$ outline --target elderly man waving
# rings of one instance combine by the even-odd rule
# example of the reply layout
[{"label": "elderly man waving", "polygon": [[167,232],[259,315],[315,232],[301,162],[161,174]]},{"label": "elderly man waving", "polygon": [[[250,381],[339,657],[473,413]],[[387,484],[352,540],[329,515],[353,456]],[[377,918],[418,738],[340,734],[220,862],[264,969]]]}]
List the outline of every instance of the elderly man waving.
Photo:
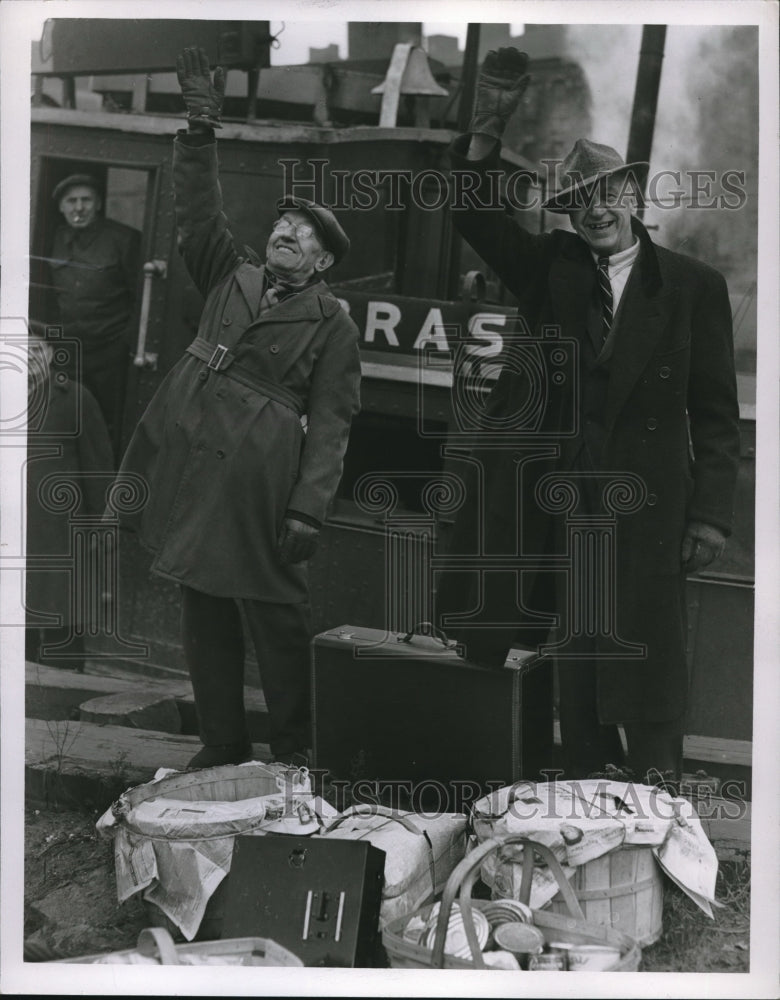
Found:
[{"label": "elderly man waving", "polygon": [[150,496],[136,527],[144,544],[154,552],[153,571],[182,585],[182,641],[194,691],[203,748],[189,764],[195,768],[242,762],[251,756],[243,703],[244,653],[241,618],[242,611],[256,652],[270,719],[270,744],[275,760],[303,764],[310,739],[308,688],[308,646],[311,633],[306,561],[314,554],[319,530],[339,482],[352,418],[359,408],[360,370],[357,329],[323,281],[323,273],[349,250],[349,240],[331,211],[302,199],[282,199],[266,248],[266,263],[239,255],[222,209],[214,128],[219,128],[225,77],[219,67],[212,78],[205,52],[186,48],[177,60],[177,73],[188,112],[188,128],[174,139],[174,190],[180,250],[205,303],[197,337],[162,383],[132,438],[121,469],[145,476]]}]

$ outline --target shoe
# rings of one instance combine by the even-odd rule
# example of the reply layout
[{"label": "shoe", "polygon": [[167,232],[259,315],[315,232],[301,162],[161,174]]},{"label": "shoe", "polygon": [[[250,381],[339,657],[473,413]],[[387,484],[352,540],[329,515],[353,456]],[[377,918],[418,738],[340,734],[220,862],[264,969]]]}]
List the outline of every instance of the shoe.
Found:
[{"label": "shoe", "polygon": [[309,762],[308,755],[305,750],[301,750],[274,755],[272,759],[272,763],[279,763],[291,767],[308,767]]},{"label": "shoe", "polygon": [[251,743],[238,743],[234,744],[205,746],[188,762],[187,769],[198,769],[245,763],[252,759],[253,753]]}]

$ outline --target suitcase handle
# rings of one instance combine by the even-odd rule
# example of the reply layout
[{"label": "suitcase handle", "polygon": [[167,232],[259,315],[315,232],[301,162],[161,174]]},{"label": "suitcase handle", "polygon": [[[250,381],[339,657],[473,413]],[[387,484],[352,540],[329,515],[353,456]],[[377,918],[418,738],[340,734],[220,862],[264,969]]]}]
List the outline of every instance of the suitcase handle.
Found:
[{"label": "suitcase handle", "polygon": [[452,649],[456,648],[457,644],[454,640],[450,640],[443,631],[432,623],[427,621],[423,621],[414,625],[411,630],[404,635],[396,637],[398,642],[410,643],[415,633],[424,636],[434,638],[440,641],[445,648]]},{"label": "suitcase handle", "polygon": [[505,838],[486,840],[462,859],[452,872],[445,886],[438,915],[433,948],[432,967],[444,968],[444,950],[452,905],[458,892],[464,928],[474,963],[478,968],[485,968],[474,925],[471,898],[471,889],[482,861],[490,854],[508,845],[523,844],[523,868],[520,892],[521,902],[529,904],[535,852],[545,861],[556,880],[559,889],[572,917],[583,924],[585,917],[572,888],[559,862],[549,848],[522,835],[512,835]]}]

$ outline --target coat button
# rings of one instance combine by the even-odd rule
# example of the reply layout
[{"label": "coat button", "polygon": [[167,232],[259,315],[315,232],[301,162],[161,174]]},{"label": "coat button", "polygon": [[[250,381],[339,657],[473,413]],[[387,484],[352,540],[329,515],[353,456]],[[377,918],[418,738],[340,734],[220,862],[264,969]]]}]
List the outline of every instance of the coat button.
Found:
[{"label": "coat button", "polygon": [[646,423],[646,428],[651,431],[655,430],[658,426],[656,418],[649,418]]},{"label": "coat button", "polygon": [[230,317],[226,316],[222,318],[222,325],[224,326],[228,326],[230,325],[232,321]]},{"label": "coat button", "polygon": [[671,373],[671,368],[668,366],[662,366],[659,370],[659,376],[663,379],[668,379]]},{"label": "coat button", "polygon": [[647,497],[646,502],[648,506],[655,506],[658,499],[656,493],[649,493]]},{"label": "coat button", "polygon": [[226,456],[224,451],[220,449],[221,450],[217,450],[216,454],[217,458],[222,459]]},{"label": "coat button", "polygon": [[205,371],[201,371],[198,376],[199,380],[201,381],[205,381],[208,377],[208,373]]},{"label": "coat button", "polygon": [[279,348],[277,344],[273,344],[269,347],[270,353],[274,354],[278,353],[279,349]]}]

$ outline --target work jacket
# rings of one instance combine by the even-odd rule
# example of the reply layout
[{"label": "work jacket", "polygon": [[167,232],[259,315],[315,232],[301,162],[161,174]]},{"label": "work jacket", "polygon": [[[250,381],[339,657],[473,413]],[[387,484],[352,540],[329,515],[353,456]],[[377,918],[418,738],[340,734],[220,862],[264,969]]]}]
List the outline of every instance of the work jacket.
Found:
[{"label": "work jacket", "polygon": [[174,141],[174,188],[180,251],[205,302],[196,340],[165,378],[134,433],[119,472],[140,474],[148,486],[148,500],[139,515],[125,517],[123,523],[140,531],[141,541],[154,552],[153,571],[208,594],[293,604],[307,599],[306,564],[281,565],[276,541],[286,514],[317,526],[324,521],[341,476],[351,421],[359,406],[360,367],[357,329],[323,281],[316,281],[261,313],[260,303],[267,284],[263,264],[238,252],[224,215],[218,180],[216,142],[189,146],[185,137]]},{"label": "work jacket", "polygon": [[55,233],[49,263],[59,314],[50,318],[62,324],[65,336],[79,340],[84,351],[90,354],[118,343],[128,344],[131,340],[134,302],[140,275],[140,234],[137,230],[111,219],[99,217],[83,231],[62,224]]},{"label": "work jacket", "polygon": [[[493,419],[525,414],[525,430],[499,447],[476,444],[469,466],[467,496],[452,539],[453,557],[471,551],[511,560],[536,554],[560,556],[558,570],[570,567],[574,552],[564,547],[580,511],[574,498],[581,485],[581,445],[587,419],[598,416],[600,448],[594,471],[621,484],[605,497],[605,528],[611,537],[600,584],[590,583],[596,603],[615,600],[608,624],[615,635],[600,645],[599,708],[603,721],[671,718],[682,713],[687,685],[681,547],[687,521],[697,520],[730,532],[739,452],[738,404],[733,356],[731,313],[725,280],[717,271],[697,260],[655,245],[637,219],[632,226],[641,246],[616,316],[617,326],[597,414],[591,413],[593,316],[598,316],[597,275],[591,252],[579,235],[562,230],[532,235],[502,207],[472,206],[452,213],[458,230],[519,300],[524,336],[505,356],[503,368],[485,407]],[[516,624],[534,620],[533,609],[522,609],[523,596],[531,591],[536,573],[529,561],[519,590],[506,575],[500,584],[476,572],[443,573],[437,597],[439,616],[476,612],[468,627],[442,621],[448,633],[465,641],[470,657],[500,664],[517,635]],[[497,151],[483,161],[466,161],[467,136],[457,139],[453,149],[454,168],[473,172],[478,198],[485,169],[498,169]],[[620,642],[645,647],[644,655],[620,656]],[[558,624],[566,627],[566,609],[558,606]]]}]

